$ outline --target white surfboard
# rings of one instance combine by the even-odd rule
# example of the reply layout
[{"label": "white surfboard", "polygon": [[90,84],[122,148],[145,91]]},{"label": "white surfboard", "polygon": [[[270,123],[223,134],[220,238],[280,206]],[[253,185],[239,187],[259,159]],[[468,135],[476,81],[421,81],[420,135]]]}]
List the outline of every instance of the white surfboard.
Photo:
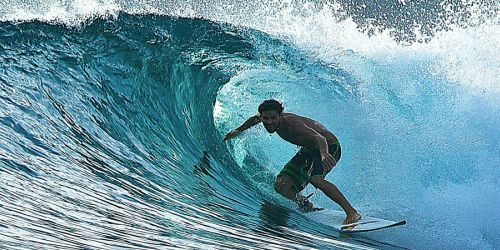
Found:
[{"label": "white surfboard", "polygon": [[337,231],[347,233],[365,232],[370,231],[397,226],[403,225],[407,224],[405,220],[398,221],[394,221],[376,218],[363,215],[362,219],[354,223],[350,224],[342,224],[342,223],[346,216],[344,212],[333,210],[326,209],[319,211],[309,213],[305,216],[311,219],[322,224],[330,226],[336,229]]}]

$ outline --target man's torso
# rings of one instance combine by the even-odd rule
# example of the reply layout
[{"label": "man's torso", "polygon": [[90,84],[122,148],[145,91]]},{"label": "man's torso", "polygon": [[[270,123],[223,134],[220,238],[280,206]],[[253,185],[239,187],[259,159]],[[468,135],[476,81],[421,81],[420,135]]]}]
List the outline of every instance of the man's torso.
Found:
[{"label": "man's torso", "polygon": [[308,148],[315,148],[315,144],[311,140],[310,138],[304,138],[304,136],[299,135],[295,131],[294,127],[298,125],[294,123],[303,122],[307,127],[311,128],[326,138],[328,144],[332,144],[337,142],[337,138],[320,123],[309,118],[290,113],[283,113],[282,122],[280,129],[277,133],[283,139],[291,143],[296,145],[301,146]]}]

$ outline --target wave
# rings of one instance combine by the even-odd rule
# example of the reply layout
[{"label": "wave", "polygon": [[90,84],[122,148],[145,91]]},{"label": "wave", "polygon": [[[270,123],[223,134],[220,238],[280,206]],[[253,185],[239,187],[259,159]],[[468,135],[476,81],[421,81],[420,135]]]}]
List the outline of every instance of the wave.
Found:
[{"label": "wave", "polygon": [[[112,248],[116,247],[143,248],[294,248],[447,247],[494,248],[498,243],[495,207],[498,202],[498,119],[498,63],[492,38],[499,26],[487,21],[457,29],[436,31],[426,43],[401,44],[387,30],[374,36],[359,30],[354,19],[342,17],[333,5],[293,3],[278,6],[260,3],[241,5],[239,15],[214,10],[218,5],[172,8],[132,4],[119,5],[111,1],[91,1],[84,4],[59,5],[41,2],[29,12],[14,11],[17,2],[1,13],[0,130],[0,171],[2,176],[0,205],[1,245],[8,247],[39,248]],[[356,236],[346,241],[326,226],[310,221],[295,211],[293,206],[275,193],[272,187],[274,177],[296,149],[256,128],[227,144],[221,143],[222,135],[255,113],[259,103],[268,97],[284,101],[287,111],[300,113],[320,121],[339,136],[346,153],[329,179],[338,185],[356,207],[373,216],[409,220],[408,227],[374,234]],[[323,207],[340,209],[317,191],[312,201]],[[250,16],[249,11],[264,11],[268,6],[274,14]]]}]

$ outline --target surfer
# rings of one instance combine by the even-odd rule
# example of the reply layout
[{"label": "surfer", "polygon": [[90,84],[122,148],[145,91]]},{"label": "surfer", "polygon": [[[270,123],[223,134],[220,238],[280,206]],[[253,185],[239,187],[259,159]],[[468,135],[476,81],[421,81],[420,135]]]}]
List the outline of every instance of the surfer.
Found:
[{"label": "surfer", "polygon": [[274,187],[277,192],[287,198],[297,203],[300,211],[305,212],[314,211],[313,204],[305,197],[299,194],[309,183],[320,190],[327,196],[335,202],[340,205],[346,214],[346,217],[343,223],[348,224],[353,223],[361,219],[361,215],[351,205],[335,185],[325,179],[325,177],[337,163],[341,155],[341,150],[339,142],[335,136],[322,125],[314,120],[291,113],[284,113],[282,104],[275,100],[271,99],[263,102],[259,105],[258,110],[259,114],[253,116],[247,119],[242,125],[226,134],[223,141],[228,140],[237,136],[244,131],[262,122],[266,130],[270,133],[276,133],[284,140],[301,147],[294,157],[288,162],[277,176]]}]

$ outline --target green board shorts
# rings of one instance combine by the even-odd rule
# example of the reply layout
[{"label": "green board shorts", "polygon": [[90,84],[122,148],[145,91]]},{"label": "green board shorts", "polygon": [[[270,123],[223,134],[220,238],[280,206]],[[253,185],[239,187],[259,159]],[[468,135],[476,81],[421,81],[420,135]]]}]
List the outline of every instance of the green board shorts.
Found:
[{"label": "green board shorts", "polygon": [[[321,157],[320,153],[318,149],[309,149],[302,147],[289,162],[285,164],[284,168],[282,169],[278,175],[278,177],[285,175],[289,176],[293,180],[295,189],[297,193],[303,190],[308,184],[311,178],[315,176],[320,176],[325,177],[327,173],[325,173],[323,166],[321,162]],[[341,154],[341,149],[340,145],[337,141],[336,143],[328,144],[329,152],[337,162],[340,160]]]}]

